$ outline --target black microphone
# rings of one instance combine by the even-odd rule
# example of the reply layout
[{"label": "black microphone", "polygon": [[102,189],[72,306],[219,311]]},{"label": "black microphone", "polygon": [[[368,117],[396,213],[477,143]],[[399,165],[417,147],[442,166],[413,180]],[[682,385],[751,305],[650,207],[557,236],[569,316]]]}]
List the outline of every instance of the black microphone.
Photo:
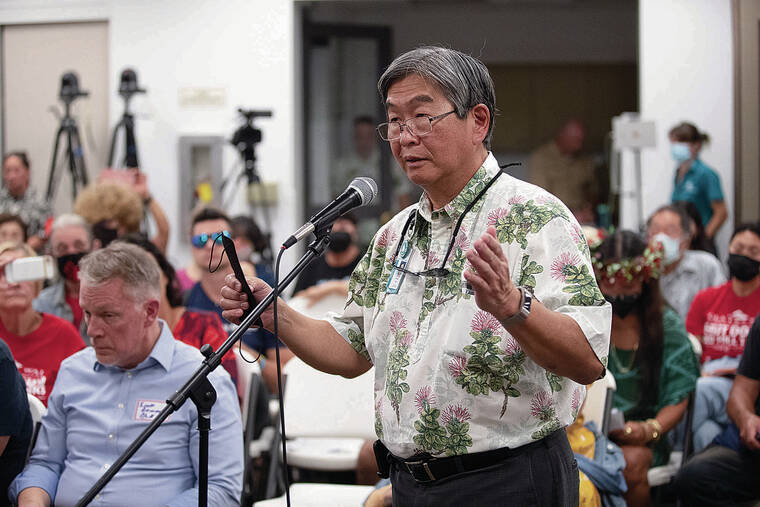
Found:
[{"label": "black microphone", "polygon": [[364,206],[370,204],[376,196],[378,191],[377,186],[374,180],[368,177],[358,177],[351,181],[346,190],[330,203],[312,217],[282,244],[282,248],[286,249],[290,247],[312,232],[323,227],[331,224],[339,217],[353,208]]}]

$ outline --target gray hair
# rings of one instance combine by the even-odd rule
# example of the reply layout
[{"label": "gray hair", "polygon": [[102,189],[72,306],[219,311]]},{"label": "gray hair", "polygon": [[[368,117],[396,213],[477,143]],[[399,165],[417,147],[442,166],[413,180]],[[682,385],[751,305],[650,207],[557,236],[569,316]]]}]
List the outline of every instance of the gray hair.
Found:
[{"label": "gray hair", "polygon": [[495,93],[493,81],[486,67],[480,60],[456,50],[433,46],[422,46],[399,56],[390,64],[378,81],[378,91],[384,104],[390,87],[393,83],[410,75],[415,74],[438,85],[447,99],[453,104],[458,118],[463,119],[472,108],[481,103],[487,106],[490,114],[489,127],[482,144],[490,150],[495,111]]},{"label": "gray hair", "polygon": [[123,280],[125,291],[136,304],[152,298],[160,300],[160,269],[156,261],[151,254],[138,246],[119,241],[114,241],[105,248],[93,251],[84,257],[79,263],[79,278],[88,285],[100,285],[117,278]]},{"label": "gray hair", "polygon": [[93,238],[92,235],[92,229],[89,223],[87,222],[79,215],[71,213],[66,213],[58,216],[52,223],[51,228],[50,237],[52,237],[55,231],[67,227],[80,227],[86,232],[89,242],[91,243]]}]

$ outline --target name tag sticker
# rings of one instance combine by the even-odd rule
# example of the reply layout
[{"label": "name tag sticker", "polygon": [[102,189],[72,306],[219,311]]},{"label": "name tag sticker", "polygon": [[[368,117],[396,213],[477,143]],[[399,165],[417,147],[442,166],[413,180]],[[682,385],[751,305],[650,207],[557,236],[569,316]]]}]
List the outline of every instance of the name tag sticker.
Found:
[{"label": "name tag sticker", "polygon": [[396,264],[392,272],[386,288],[386,294],[397,294],[405,276],[405,273],[396,268],[404,269],[407,265],[407,261],[403,259],[399,259]]},{"label": "name tag sticker", "polygon": [[166,404],[164,401],[152,400],[138,400],[136,406],[134,420],[142,422],[150,422],[163,410]]}]

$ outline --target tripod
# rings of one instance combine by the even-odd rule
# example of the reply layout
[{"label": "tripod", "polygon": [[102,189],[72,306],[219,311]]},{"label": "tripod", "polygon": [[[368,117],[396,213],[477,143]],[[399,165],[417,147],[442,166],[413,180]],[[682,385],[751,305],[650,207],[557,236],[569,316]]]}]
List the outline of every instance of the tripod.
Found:
[{"label": "tripod", "polygon": [[125,111],[120,120],[114,128],[109,152],[108,165],[111,168],[116,168],[115,161],[115,148],[120,128],[124,130],[125,140],[125,150],[123,166],[129,168],[139,168],[137,148],[134,132],[134,115],[128,112],[128,100],[125,105]]},{"label": "tripod", "polygon": [[[249,189],[253,184],[257,184],[262,210],[264,226],[262,232],[266,239],[267,247],[264,256],[268,263],[272,261],[271,235],[271,221],[268,207],[264,198],[264,189],[256,168],[256,145],[262,141],[262,131],[255,127],[253,123],[256,117],[272,117],[272,111],[266,111],[246,110],[239,107],[238,111],[245,120],[244,124],[235,131],[230,142],[238,151],[243,168],[235,180],[235,188],[245,175],[247,179]],[[219,191],[222,198],[223,207],[227,207],[224,197],[225,188],[235,176],[233,171],[222,183]]]},{"label": "tripod", "polygon": [[53,200],[58,183],[59,174],[57,174],[59,149],[61,138],[65,135],[67,144],[65,154],[68,164],[69,171],[72,179],[72,197],[75,199],[79,189],[87,185],[88,181],[80,135],[76,121],[70,114],[71,101],[65,101],[65,113],[57,132],[55,140],[46,196],[48,203]]},{"label": "tripod", "polygon": [[115,147],[119,130],[123,129],[125,133],[125,142],[124,167],[131,168],[139,168],[136,142],[134,132],[134,117],[129,110],[129,104],[133,95],[139,93],[146,93],[146,90],[139,87],[137,83],[137,76],[135,71],[131,68],[127,68],[122,71],[120,81],[119,94],[123,97],[125,104],[125,108],[122,117],[114,128],[109,153],[108,163],[110,168],[116,168],[115,161]]}]

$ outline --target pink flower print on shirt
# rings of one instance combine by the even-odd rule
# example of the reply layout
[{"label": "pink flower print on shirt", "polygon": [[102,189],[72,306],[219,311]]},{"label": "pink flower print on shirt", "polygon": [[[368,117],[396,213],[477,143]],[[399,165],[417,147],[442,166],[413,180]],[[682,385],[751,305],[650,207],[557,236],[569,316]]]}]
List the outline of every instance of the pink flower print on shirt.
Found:
[{"label": "pink flower print on shirt", "polygon": [[459,356],[455,356],[449,363],[449,370],[454,378],[456,378],[462,375],[464,370],[467,366],[467,361],[465,357]]},{"label": "pink flower print on shirt", "polygon": [[459,404],[455,405],[448,405],[442,413],[441,419],[444,425],[448,425],[453,419],[460,423],[464,422],[471,419],[471,416],[468,410]]},{"label": "pink flower print on shirt", "polygon": [[554,409],[552,406],[552,400],[546,391],[540,391],[531,399],[531,414],[535,417],[543,422],[549,421],[554,415]]},{"label": "pink flower print on shirt", "polygon": [[415,397],[415,405],[417,409],[418,413],[422,413],[424,409],[436,403],[436,397],[431,392],[431,386],[423,386],[416,392]]},{"label": "pink flower print on shirt", "polygon": [[386,247],[397,239],[397,234],[390,229],[391,228],[386,228],[381,234],[376,243],[376,247]]},{"label": "pink flower print on shirt", "polygon": [[[498,208],[488,213],[487,220],[487,224],[490,226],[495,226],[499,220],[505,218],[509,213],[507,209],[503,208]],[[511,205],[515,203],[510,202]]]},{"label": "pink flower print on shirt", "polygon": [[483,311],[478,311],[475,315],[471,323],[471,330],[478,333],[482,333],[486,329],[490,330],[492,334],[498,334],[503,328],[500,323],[491,313]]},{"label": "pink flower print on shirt", "polygon": [[564,282],[569,274],[568,271],[568,266],[576,267],[581,262],[578,256],[575,255],[568,252],[563,252],[562,254],[554,259],[551,266],[550,271],[552,278]]}]

